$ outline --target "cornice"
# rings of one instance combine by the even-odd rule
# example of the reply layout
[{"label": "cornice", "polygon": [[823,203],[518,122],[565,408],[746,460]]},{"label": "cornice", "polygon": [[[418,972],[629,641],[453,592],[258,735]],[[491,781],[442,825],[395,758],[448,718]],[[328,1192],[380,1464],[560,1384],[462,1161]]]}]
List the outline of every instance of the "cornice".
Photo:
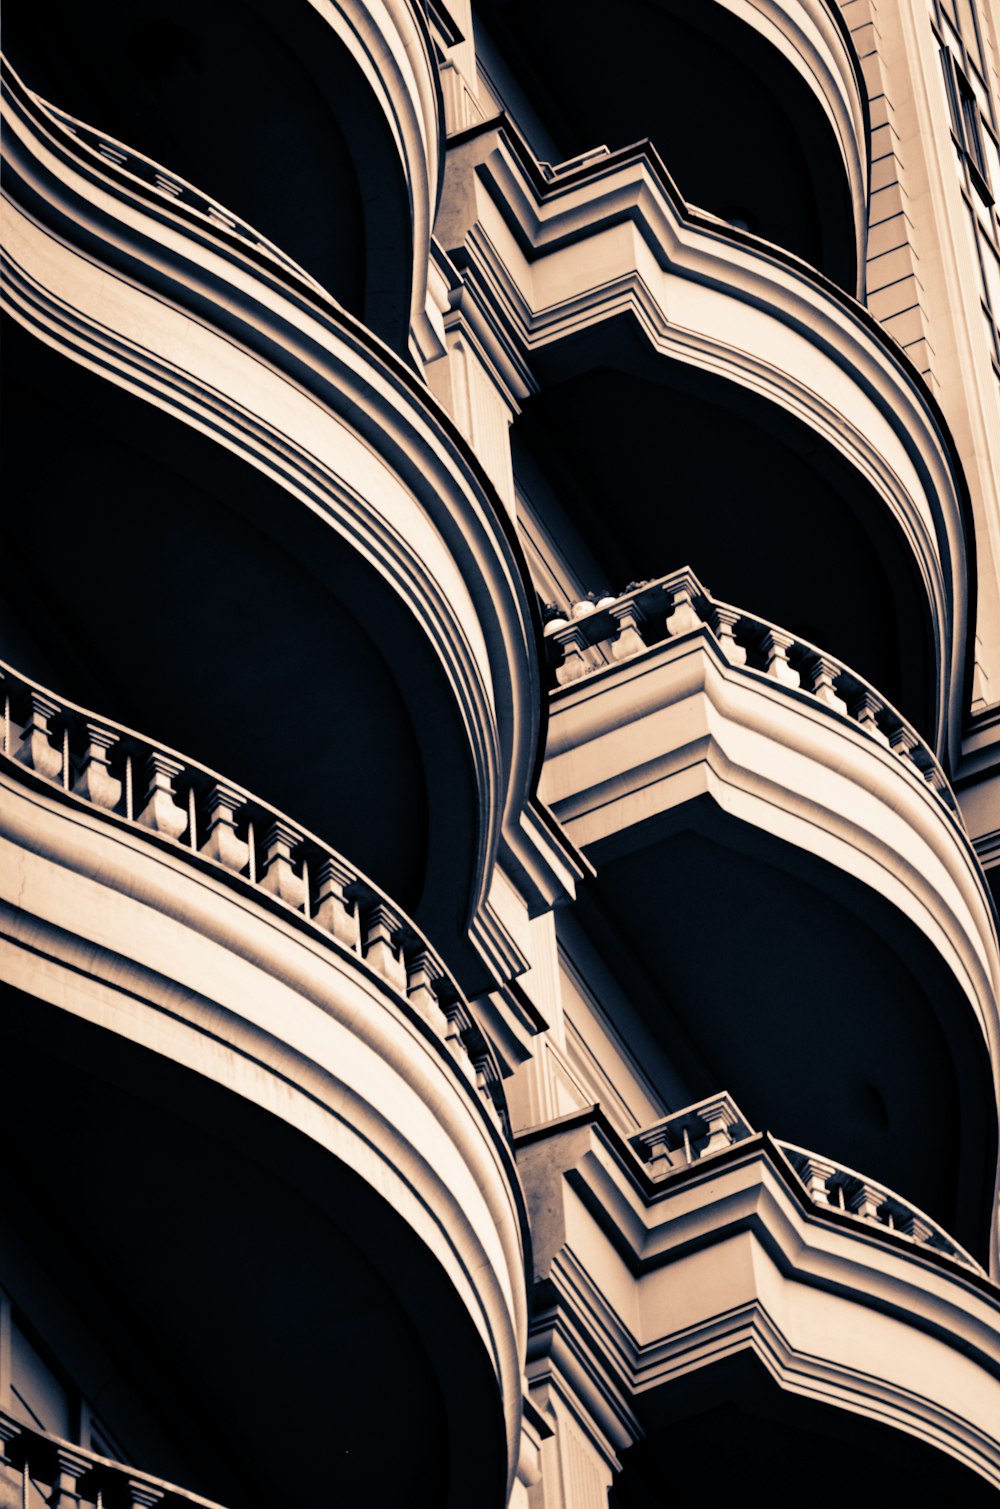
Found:
[{"label": "cornice", "polygon": [[880,496],[913,553],[931,608],[937,642],[937,748],[950,760],[957,750],[962,707],[966,610],[974,590],[967,490],[950,432],[919,374],[863,307],[796,258],[685,205],[649,143],[592,160],[581,168],[547,178],[507,119],[501,116],[451,140],[445,195],[435,232],[481,300],[491,298],[497,322],[511,326],[538,382],[544,355],[566,338],[625,314],[636,323],[651,354],[694,365],[755,392],[794,415],[846,458]]}]

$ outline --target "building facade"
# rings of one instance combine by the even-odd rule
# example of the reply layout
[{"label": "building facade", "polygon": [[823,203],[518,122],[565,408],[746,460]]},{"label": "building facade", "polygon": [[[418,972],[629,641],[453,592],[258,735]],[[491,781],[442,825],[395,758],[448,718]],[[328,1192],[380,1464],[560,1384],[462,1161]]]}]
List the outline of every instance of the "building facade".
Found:
[{"label": "building facade", "polygon": [[990,0],[544,0],[173,0],[7,0],[4,41],[4,458],[0,861],[3,1184],[0,1218],[0,1503],[492,1509],[648,1509],[752,1492],[773,1504],[993,1504],[1000,1488],[1000,944],[1000,18]]}]

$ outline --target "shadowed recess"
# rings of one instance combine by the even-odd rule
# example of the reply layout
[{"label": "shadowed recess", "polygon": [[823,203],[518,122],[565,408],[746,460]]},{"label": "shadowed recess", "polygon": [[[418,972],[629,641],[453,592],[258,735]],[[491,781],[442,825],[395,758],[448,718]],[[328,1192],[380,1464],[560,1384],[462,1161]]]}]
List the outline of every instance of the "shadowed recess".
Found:
[{"label": "shadowed recess", "polygon": [[[621,0],[614,5],[580,0],[486,0],[478,7],[510,69],[552,139],[560,161],[602,144],[615,149],[648,138],[657,148],[686,201],[787,248],[853,293],[857,274],[854,212],[845,164],[823,105],[777,47],[711,0]],[[539,58],[554,65],[541,69]]]},{"label": "shadowed recess", "polygon": [[230,452],[170,416],[59,356],[11,323],[6,333],[5,460],[10,498],[0,528],[5,565],[0,583],[0,633],[5,659],[52,690],[214,769],[309,829],[365,872],[423,927],[447,958],[461,939],[469,906],[480,817],[465,729],[435,652],[394,590],[324,519]]},{"label": "shadowed recess", "polygon": [[265,0],[180,0],[166,9],[155,0],[97,0],[83,7],[68,0],[9,0],[4,17],[4,47],[15,68],[24,67],[25,83],[51,104],[152,159],[216,200],[281,249],[401,353],[406,351],[412,262],[412,220],[404,170],[386,118],[361,71],[317,9],[310,4],[276,7]]},{"label": "shadowed recess", "polygon": [[[503,1429],[496,1383],[487,1356],[463,1305],[435,1261],[381,1197],[331,1155],[260,1109],[147,1051],[6,989],[0,996],[0,1035],[6,1064],[0,1135],[20,1148],[16,1186],[8,1185],[5,1214],[60,1298],[95,1331],[114,1366],[99,1377],[72,1377],[141,1468],[239,1509],[360,1504],[369,1509],[464,1509],[469,1503],[499,1504],[504,1475]],[[12,1296],[44,1342],[47,1310],[21,1288]],[[71,1368],[68,1329],[59,1343],[61,1362]],[[386,1422],[392,1422],[392,1450],[385,1450]]]}]

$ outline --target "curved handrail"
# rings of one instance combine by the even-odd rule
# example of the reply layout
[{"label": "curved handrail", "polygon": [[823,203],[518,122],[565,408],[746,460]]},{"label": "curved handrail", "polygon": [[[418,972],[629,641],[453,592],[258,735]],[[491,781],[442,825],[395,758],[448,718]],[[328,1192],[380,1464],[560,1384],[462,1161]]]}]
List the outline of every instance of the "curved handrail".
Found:
[{"label": "curved handrail", "polygon": [[220,229],[237,237],[328,299],[333,298],[324,287],[281,249],[210,196],[170,170],[117,139],[81,121],[29,90],[28,94],[36,106],[99,158],[156,192],[167,203],[179,203],[200,217],[216,231]]},{"label": "curved handrail", "polygon": [[498,1066],[461,990],[421,931],[380,889],[342,855],[237,784],[172,749],[65,700],[0,661],[3,713],[0,755],[9,768],[29,770],[67,795],[163,840],[173,849],[194,855],[217,873],[244,881],[370,966],[419,1016],[442,1043],[480,1097],[496,1126],[510,1137]]},{"label": "curved handrail", "polygon": [[882,1185],[846,1166],[775,1137],[774,1142],[786,1156],[815,1206],[837,1211],[909,1238],[917,1245],[939,1252],[982,1276],[985,1272],[981,1265],[934,1221],[921,1210]]},{"label": "curved handrail", "polygon": [[[808,1151],[791,1143],[773,1137],[769,1138],[784,1155],[809,1198],[819,1208],[837,1212],[910,1239],[916,1245],[943,1255],[984,1277],[984,1268],[930,1217],[886,1187],[836,1161]],[[723,1091],[690,1106],[681,1108],[630,1137],[630,1142],[644,1162],[651,1177],[659,1181],[684,1168],[707,1159],[757,1135],[728,1092]]]},{"label": "curved handrail", "polygon": [[922,778],[956,820],[960,821],[957,801],[940,764],[927,742],[869,682],[824,650],[761,617],[713,598],[687,566],[657,579],[633,584],[623,595],[578,601],[565,617],[553,604],[546,612],[545,636],[552,648],[552,674],[555,687],[564,686],[675,637],[694,631],[709,631],[730,666],[800,693],[850,721],[894,754]]},{"label": "curved handrail", "polygon": [[[159,1509],[222,1509],[217,1503],[121,1462],[109,1458],[15,1418],[5,1410],[0,1410],[0,1445],[5,1450],[0,1465],[22,1475],[24,1504],[29,1503],[29,1489],[39,1481],[50,1485],[58,1483],[57,1496],[61,1504],[64,1493],[75,1502],[100,1505],[104,1502],[127,1504],[133,1507],[157,1505]],[[44,1501],[56,1503],[54,1496]]]}]

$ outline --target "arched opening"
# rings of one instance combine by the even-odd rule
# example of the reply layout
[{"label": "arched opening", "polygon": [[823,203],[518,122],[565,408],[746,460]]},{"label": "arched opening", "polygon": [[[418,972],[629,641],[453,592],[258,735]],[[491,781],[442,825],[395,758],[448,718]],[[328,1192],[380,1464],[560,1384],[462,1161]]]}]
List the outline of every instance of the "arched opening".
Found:
[{"label": "arched opening", "polygon": [[23,1333],[48,1353],[49,1372],[95,1407],[102,1425],[139,1468],[239,1509],[355,1502],[376,1506],[501,1506],[505,1477],[504,1424],[492,1362],[461,1300],[432,1256],[383,1197],[329,1153],[275,1117],[185,1068],[7,987],[0,994],[0,1032],[5,1066],[0,1131],[20,1151],[4,1204],[3,1285],[14,1303]]},{"label": "arched opening", "polygon": [[21,4],[16,0],[5,12],[5,48],[28,87],[57,108],[120,141],[217,200],[293,259],[341,303],[402,354],[407,350],[414,229],[405,172],[388,120],[355,61],[316,7],[305,3],[272,15],[266,0],[217,0],[209,7],[188,0],[165,9],[157,0],[102,0],[84,9],[65,0]]},{"label": "arched opening", "polygon": [[987,1257],[998,1124],[988,1050],[971,1005],[952,969],[923,933],[886,899],[825,860],[738,819],[706,795],[590,848],[598,875],[579,900],[581,919],[599,952],[618,961],[618,975],[645,1024],[684,1079],[691,1103],[724,1089],[731,1093],[752,1126],[875,1180],[928,1214],[983,1263]]},{"label": "arched opening", "polygon": [[841,452],[788,410],[732,381],[649,352],[629,322],[619,321],[540,353],[541,388],[514,425],[515,474],[530,529],[557,540],[567,573],[585,590],[620,592],[633,580],[648,580],[688,564],[717,599],[730,602],[817,644],[867,680],[933,742],[939,673],[932,610],[913,549],[881,496]]},{"label": "arched opening", "polygon": [[6,333],[6,461],[10,506],[3,520],[2,631],[5,659],[54,691],[218,771],[312,832],[364,872],[419,924],[460,975],[483,820],[467,729],[437,652],[392,585],[323,516],[208,437],[59,355],[11,322]]},{"label": "arched opening", "polygon": [[823,104],[787,56],[723,5],[703,0],[629,0],[613,7],[556,0],[539,7],[528,0],[485,0],[476,7],[516,83],[529,98],[557,160],[567,160],[603,142],[613,150],[649,138],[687,202],[746,228],[796,254],[853,294],[857,276],[857,220],[867,209],[854,204],[846,163]]}]

